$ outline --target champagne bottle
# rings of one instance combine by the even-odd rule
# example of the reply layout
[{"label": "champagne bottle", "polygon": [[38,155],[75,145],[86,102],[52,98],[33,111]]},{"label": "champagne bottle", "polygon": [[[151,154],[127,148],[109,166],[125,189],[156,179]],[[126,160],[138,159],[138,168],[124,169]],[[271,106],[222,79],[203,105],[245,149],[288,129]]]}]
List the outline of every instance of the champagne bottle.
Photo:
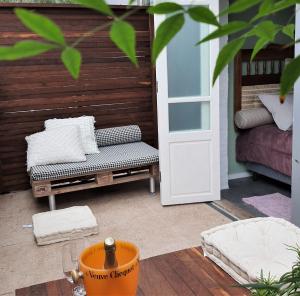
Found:
[{"label": "champagne bottle", "polygon": [[104,243],[105,257],[104,268],[107,269],[116,268],[118,265],[115,252],[116,252],[116,247],[115,240],[111,237],[109,237],[105,239]]}]

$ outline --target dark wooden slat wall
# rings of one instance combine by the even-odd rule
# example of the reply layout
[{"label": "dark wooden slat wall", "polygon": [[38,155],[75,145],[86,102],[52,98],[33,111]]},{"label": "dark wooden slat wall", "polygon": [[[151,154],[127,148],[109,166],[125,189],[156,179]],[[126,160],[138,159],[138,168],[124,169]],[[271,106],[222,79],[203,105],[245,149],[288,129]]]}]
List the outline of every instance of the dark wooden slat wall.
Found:
[{"label": "dark wooden slat wall", "polygon": [[[1,176],[1,192],[5,192],[29,188],[29,179],[25,169],[26,159],[26,148],[25,136],[43,130],[43,124],[46,119],[72,117],[84,115],[93,115],[96,119],[96,128],[101,128],[132,124],[137,124],[141,127],[144,141],[152,145],[157,146],[156,108],[155,73],[150,62],[150,47],[153,31],[153,23],[143,8],[128,18],[137,31],[137,52],[139,63],[139,68],[134,67],[123,53],[116,48],[109,39],[109,34],[107,29],[98,33],[94,36],[86,39],[79,47],[83,55],[83,62],[81,74],[79,81],[73,80],[64,68],[59,59],[59,52],[47,53],[37,57],[13,62],[0,62],[0,154]],[[82,33],[108,21],[107,17],[102,16],[95,12],[74,6],[48,5],[25,5],[55,20],[62,28],[68,42],[72,42]],[[0,4],[0,45],[10,45],[17,41],[25,39],[40,39],[25,28],[16,18],[13,12],[14,5]],[[116,13],[123,14],[126,8],[114,7]]]}]

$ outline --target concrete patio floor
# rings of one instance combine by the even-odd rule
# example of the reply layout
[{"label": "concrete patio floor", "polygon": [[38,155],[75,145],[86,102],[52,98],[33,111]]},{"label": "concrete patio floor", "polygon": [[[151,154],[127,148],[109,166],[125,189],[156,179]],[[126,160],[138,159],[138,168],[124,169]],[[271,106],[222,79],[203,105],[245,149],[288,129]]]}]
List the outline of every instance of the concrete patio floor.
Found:
[{"label": "concrete patio floor", "polygon": [[[141,181],[129,184],[120,185],[99,189],[84,191],[57,196],[57,209],[78,205],[89,205],[99,222],[99,234],[90,238],[90,242],[95,242],[109,236],[134,242],[141,249],[141,259],[182,249],[200,245],[200,232],[215,226],[230,222],[230,220],[204,203],[176,206],[162,207],[160,203],[159,192],[153,197],[148,194],[148,182]],[[32,214],[48,210],[48,204],[47,199],[37,200],[32,197],[31,191],[27,190],[8,194],[0,195],[0,295],[14,295],[14,289],[64,277],[63,276],[61,262],[61,248],[64,243],[59,243],[41,247],[36,245],[30,228],[23,228],[23,224],[32,224],[31,218]]]}]

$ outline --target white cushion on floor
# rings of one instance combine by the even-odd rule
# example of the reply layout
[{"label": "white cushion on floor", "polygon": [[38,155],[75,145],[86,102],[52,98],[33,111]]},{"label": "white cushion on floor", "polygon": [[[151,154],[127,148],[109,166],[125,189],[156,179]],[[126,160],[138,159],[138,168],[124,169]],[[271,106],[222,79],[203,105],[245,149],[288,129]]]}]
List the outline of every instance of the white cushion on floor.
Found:
[{"label": "white cushion on floor", "polygon": [[260,275],[262,270],[266,278],[269,274],[277,279],[286,272],[290,271],[293,265],[297,260],[297,254],[287,249],[287,245],[292,246],[300,245],[300,229],[291,223],[279,218],[265,217],[267,218],[256,218],[239,221],[224,225],[202,232],[201,237],[203,250],[206,255],[240,283],[243,284],[256,281]]},{"label": "white cushion on floor", "polygon": [[88,206],[76,206],[68,208],[59,210],[50,211],[36,214],[32,215],[33,225],[33,231],[38,245],[42,245],[49,244],[62,241],[74,239],[98,233],[98,229],[97,220]]}]

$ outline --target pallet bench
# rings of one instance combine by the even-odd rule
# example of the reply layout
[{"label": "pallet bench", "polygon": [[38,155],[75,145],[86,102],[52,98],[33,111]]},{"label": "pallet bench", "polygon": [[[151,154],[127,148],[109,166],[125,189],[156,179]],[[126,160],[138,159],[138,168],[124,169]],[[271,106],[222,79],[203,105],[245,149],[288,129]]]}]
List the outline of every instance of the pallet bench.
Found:
[{"label": "pallet bench", "polygon": [[145,179],[149,179],[150,183],[150,193],[155,193],[155,178],[159,176],[158,161],[158,150],[141,141],[141,132],[138,126],[128,126],[96,130],[95,134],[100,153],[87,155],[87,160],[83,162],[57,164],[34,166],[30,171],[30,176],[33,196],[37,198],[48,196],[50,210],[56,209],[55,195],[70,192],[134,181]]}]

